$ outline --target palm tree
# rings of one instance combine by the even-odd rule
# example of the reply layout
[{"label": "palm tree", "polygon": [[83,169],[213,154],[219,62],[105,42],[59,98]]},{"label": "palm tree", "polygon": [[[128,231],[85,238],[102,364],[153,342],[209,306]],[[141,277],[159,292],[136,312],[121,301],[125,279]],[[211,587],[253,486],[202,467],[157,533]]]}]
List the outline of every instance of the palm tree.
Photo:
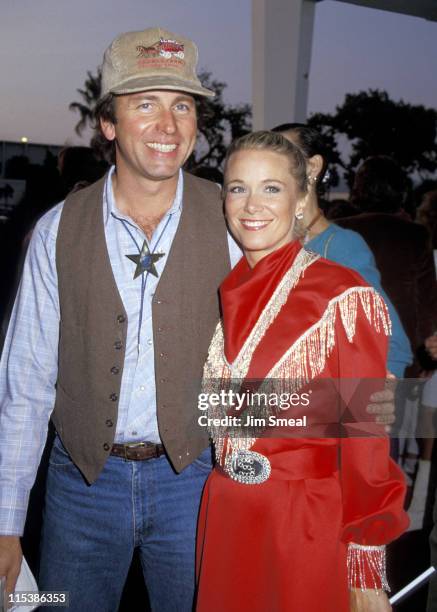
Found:
[{"label": "palm tree", "polygon": [[72,102],[69,106],[69,110],[80,112],[80,119],[74,128],[76,132],[80,137],[87,126],[93,127],[93,123],[94,111],[96,104],[100,97],[101,93],[101,68],[99,67],[96,75],[92,75],[91,71],[87,71],[87,77],[84,84],[84,88],[76,90],[84,100],[84,103],[80,102]]}]

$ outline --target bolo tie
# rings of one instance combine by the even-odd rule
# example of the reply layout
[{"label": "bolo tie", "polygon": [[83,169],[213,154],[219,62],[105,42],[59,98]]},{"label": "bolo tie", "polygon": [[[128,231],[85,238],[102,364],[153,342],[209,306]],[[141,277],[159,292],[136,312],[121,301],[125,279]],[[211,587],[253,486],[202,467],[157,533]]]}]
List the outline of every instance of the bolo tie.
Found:
[{"label": "bolo tie", "polygon": [[149,273],[158,278],[159,276],[155,265],[158,260],[165,256],[165,253],[157,253],[155,252],[164,234],[171,219],[173,212],[168,217],[155,245],[151,251],[145,238],[141,248],[128,226],[125,220],[121,219],[123,226],[127,231],[138,250],[138,254],[129,254],[125,256],[136,265],[136,267],[133,278],[134,280],[141,275],[141,297],[139,318],[137,339],[138,347],[138,352],[140,352],[141,329],[144,306],[144,297]]}]

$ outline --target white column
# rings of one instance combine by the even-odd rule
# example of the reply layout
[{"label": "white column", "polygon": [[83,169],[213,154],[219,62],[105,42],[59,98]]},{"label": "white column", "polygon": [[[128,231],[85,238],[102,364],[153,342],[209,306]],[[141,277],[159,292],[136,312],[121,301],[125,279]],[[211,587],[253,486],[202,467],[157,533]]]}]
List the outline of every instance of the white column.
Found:
[{"label": "white column", "polygon": [[316,0],[252,0],[252,83],[253,123],[254,129],[266,129],[283,122],[298,121],[305,121],[307,112],[308,80],[310,66],[315,6]]}]

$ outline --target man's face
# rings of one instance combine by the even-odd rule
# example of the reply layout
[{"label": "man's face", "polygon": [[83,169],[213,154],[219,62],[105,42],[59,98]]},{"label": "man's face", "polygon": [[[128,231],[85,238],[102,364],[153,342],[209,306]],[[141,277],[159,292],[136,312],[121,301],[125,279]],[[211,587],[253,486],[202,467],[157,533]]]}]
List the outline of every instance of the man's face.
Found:
[{"label": "man's face", "polygon": [[138,93],[115,96],[115,108],[116,124],[106,121],[102,121],[102,129],[108,140],[115,140],[117,171],[123,171],[131,175],[158,181],[174,178],[195,147],[197,129],[196,110],[194,98],[190,95],[182,92],[164,91],[148,91]]}]

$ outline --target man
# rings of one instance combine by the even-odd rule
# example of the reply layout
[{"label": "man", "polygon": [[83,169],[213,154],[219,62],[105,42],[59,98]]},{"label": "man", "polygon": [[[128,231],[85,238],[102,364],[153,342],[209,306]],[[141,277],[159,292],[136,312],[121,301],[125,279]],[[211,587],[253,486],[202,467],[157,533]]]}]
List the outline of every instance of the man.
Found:
[{"label": "man", "polygon": [[19,539],[23,529],[28,497],[46,435],[47,422],[52,410],[57,434],[50,459],[41,552],[40,590],[70,591],[70,610],[116,610],[135,546],[139,551],[152,608],[161,612],[191,610],[194,590],[194,539],[201,489],[212,465],[206,431],[197,428],[197,394],[209,343],[219,315],[217,287],[241,254],[227,235],[217,186],[180,171],[193,149],[196,137],[195,96],[213,96],[196,78],[197,49],[192,41],[158,28],[120,35],[106,51],[103,64],[102,97],[97,109],[104,138],[115,146],[115,166],[105,179],[69,197],[41,220],[33,234],[2,360],[0,458],[1,481],[0,524],[0,573],[8,575],[8,589],[13,590],[21,558]]},{"label": "man", "polygon": [[[103,135],[115,145],[116,167],[105,180],[68,198],[66,202],[49,212],[35,228],[3,356],[1,437],[2,512],[2,547],[14,553],[2,557],[1,573],[8,574],[8,589],[13,587],[20,560],[18,536],[22,534],[28,497],[44,442],[51,409],[58,436],[50,459],[39,584],[40,590],[70,590],[70,610],[88,609],[91,601],[100,609],[116,610],[135,546],[139,548],[153,610],[191,610],[194,586],[194,535],[200,494],[211,465],[206,432],[193,430],[197,408],[196,393],[209,343],[219,316],[216,289],[230,268],[227,235],[217,186],[179,171],[193,150],[196,139],[196,111],[194,95],[213,96],[196,78],[197,47],[189,40],[158,28],[120,35],[105,53],[99,114]],[[234,247],[234,263],[241,253]]]}]

